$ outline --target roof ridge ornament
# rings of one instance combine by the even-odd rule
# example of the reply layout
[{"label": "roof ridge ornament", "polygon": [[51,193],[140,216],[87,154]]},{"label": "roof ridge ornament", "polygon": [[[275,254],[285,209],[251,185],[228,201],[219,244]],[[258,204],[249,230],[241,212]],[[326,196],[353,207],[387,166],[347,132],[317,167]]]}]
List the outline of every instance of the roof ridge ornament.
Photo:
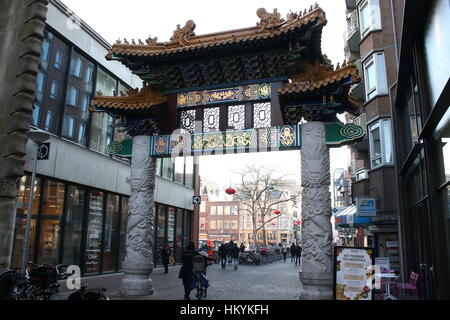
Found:
[{"label": "roof ridge ornament", "polygon": [[276,8],[273,9],[273,13],[268,13],[265,8],[259,8],[256,13],[257,15],[260,19],[261,21],[256,25],[259,27],[259,31],[262,32],[272,29],[284,23],[285,21],[278,12]]},{"label": "roof ridge ornament", "polygon": [[189,44],[191,38],[195,35],[194,31],[196,27],[196,25],[193,20],[188,20],[183,28],[182,29],[178,23],[177,28],[173,33],[173,36],[169,39],[173,42],[178,43],[183,46]]}]

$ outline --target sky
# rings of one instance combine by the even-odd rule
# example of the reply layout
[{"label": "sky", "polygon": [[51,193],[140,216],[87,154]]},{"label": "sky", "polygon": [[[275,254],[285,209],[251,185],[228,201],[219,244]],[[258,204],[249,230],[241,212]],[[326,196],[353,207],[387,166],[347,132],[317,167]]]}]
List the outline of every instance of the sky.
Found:
[{"label": "sky", "polygon": [[[344,59],[344,40],[343,36],[346,26],[345,0],[295,0],[228,0],[224,1],[210,0],[177,1],[172,0],[160,1],[136,0],[62,0],[62,2],[112,45],[118,39],[146,39],[150,36],[158,37],[158,41],[168,41],[179,23],[183,27],[187,20],[194,20],[196,26],[195,33],[199,35],[209,33],[255,26],[259,19],[256,14],[257,9],[262,7],[271,13],[275,7],[284,19],[290,11],[296,12],[302,11],[317,2],[325,12],[328,23],[323,29],[322,44],[322,51],[331,59],[333,64],[342,63]],[[258,153],[212,156],[205,156],[200,158],[200,175],[214,181],[220,186],[239,183],[239,175],[233,173],[246,164],[255,164],[275,169],[278,173],[300,181],[300,151],[279,151],[281,152]],[[331,149],[330,153],[331,161],[331,174],[337,168],[347,167],[350,155],[347,146],[337,149]]]}]

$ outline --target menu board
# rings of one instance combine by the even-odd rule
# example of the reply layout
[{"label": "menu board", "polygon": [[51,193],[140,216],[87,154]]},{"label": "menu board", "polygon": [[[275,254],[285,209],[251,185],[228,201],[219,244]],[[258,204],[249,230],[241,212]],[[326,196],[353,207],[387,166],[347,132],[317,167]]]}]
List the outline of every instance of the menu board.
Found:
[{"label": "menu board", "polygon": [[340,246],[335,247],[334,264],[334,298],[337,300],[372,300],[372,292],[370,284],[368,281],[372,274],[372,267],[374,264],[374,253],[372,248],[340,247]]},{"label": "menu board", "polygon": [[102,239],[103,221],[103,193],[94,191],[92,191],[91,194],[90,205],[90,209],[88,221],[87,239],[86,254],[86,268],[85,272],[88,274],[91,273],[95,273],[100,271],[101,246]]}]

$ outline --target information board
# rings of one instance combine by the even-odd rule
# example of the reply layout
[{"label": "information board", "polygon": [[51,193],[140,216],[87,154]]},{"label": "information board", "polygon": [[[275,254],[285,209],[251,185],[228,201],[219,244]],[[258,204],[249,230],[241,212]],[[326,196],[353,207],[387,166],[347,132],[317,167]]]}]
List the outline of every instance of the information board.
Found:
[{"label": "information board", "polygon": [[370,285],[372,274],[372,267],[374,264],[374,250],[371,248],[346,247],[336,246],[334,254],[334,300],[372,300],[372,286]]}]

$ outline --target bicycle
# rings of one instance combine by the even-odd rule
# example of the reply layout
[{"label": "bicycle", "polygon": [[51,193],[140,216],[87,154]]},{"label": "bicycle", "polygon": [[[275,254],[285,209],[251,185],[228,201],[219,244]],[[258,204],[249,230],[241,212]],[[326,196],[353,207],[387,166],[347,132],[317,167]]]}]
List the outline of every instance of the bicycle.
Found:
[{"label": "bicycle", "polygon": [[195,280],[196,296],[198,300],[201,300],[207,296],[208,281],[206,277],[206,273],[207,261],[206,259],[211,259],[207,255],[200,252],[200,254],[193,257],[193,275]]}]

